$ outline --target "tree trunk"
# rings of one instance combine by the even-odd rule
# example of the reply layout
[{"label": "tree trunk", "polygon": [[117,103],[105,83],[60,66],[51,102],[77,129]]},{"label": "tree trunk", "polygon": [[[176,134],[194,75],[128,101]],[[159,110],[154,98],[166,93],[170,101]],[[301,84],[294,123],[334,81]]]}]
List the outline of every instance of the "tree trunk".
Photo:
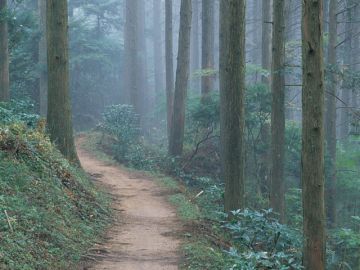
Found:
[{"label": "tree trunk", "polygon": [[[351,87],[349,84],[349,76],[344,76],[341,89],[341,99],[345,104],[340,105],[343,107],[340,111],[340,140],[344,140],[348,138],[350,126],[350,111],[349,107],[351,106],[350,101]],[[344,69],[344,73],[348,73],[350,69],[352,55],[351,54],[352,48],[351,44],[352,38],[352,8],[351,10],[352,1],[348,0],[346,2],[346,7],[347,9],[345,19],[346,20],[345,27],[344,57],[343,61]]]},{"label": "tree trunk", "polygon": [[[214,26],[214,0],[202,0],[202,70],[210,71],[214,70]],[[214,77],[211,71],[209,75],[202,75],[201,86],[202,100],[206,99],[214,88]]]},{"label": "tree trunk", "polygon": [[[271,64],[271,46],[272,26],[271,22],[272,18],[271,13],[271,8],[272,0],[262,0],[262,68],[270,72]],[[262,78],[262,83],[269,85],[270,83],[269,77],[263,75]]]},{"label": "tree trunk", "polygon": [[39,55],[40,74],[39,81],[39,99],[40,115],[46,118],[47,112],[47,96],[48,92],[47,69],[47,57],[46,50],[47,52],[46,43],[46,0],[38,0],[38,9],[40,22],[39,23],[39,28],[41,37],[40,38],[38,47],[39,49],[38,55]]},{"label": "tree trunk", "polygon": [[200,12],[199,1],[201,0],[194,0],[192,1],[193,9],[192,26],[191,31],[191,89],[196,92],[200,91],[200,80],[198,76],[194,76],[194,73],[200,70],[200,45],[199,38],[200,40],[199,25],[199,16]]},{"label": "tree trunk", "polygon": [[8,35],[7,10],[7,0],[0,0],[0,11],[1,15],[4,15],[0,19],[0,101],[10,101],[10,96],[9,73],[9,58],[8,39]]},{"label": "tree trunk", "polygon": [[47,0],[47,50],[48,72],[48,111],[47,115],[48,127],[51,141],[56,144],[61,152],[69,161],[79,163],[74,142],[72,124],[71,105],[69,91],[69,69],[68,46],[68,13],[66,0]]},{"label": "tree trunk", "polygon": [[220,125],[222,165],[223,176],[225,184],[225,202],[224,206],[226,212],[243,208],[244,206],[244,180],[245,176],[244,172],[245,166],[244,135],[244,103],[245,79],[245,0],[222,0],[220,3],[220,104],[221,102],[220,111],[221,115],[220,120]]},{"label": "tree trunk", "polygon": [[172,120],[171,133],[169,145],[169,152],[171,156],[181,156],[183,151],[183,145],[185,122],[185,106],[189,75],[190,46],[191,23],[192,11],[191,0],[181,0],[180,23],[178,53],[178,58],[176,76],[173,111]]},{"label": "tree trunk", "polygon": [[285,134],[285,75],[284,68],[285,46],[284,31],[285,27],[284,22],[284,0],[273,0],[274,5],[272,49],[273,53],[272,58],[272,82],[271,86],[272,92],[271,137],[272,164],[271,175],[270,204],[274,211],[280,215],[280,222],[284,222],[285,218],[285,203],[284,172]]},{"label": "tree trunk", "polygon": [[165,0],[165,41],[166,75],[166,93],[167,115],[167,135],[169,141],[171,134],[171,126],[173,107],[174,76],[173,65],[173,31],[172,8],[172,0]]},{"label": "tree trunk", "polygon": [[336,52],[337,38],[337,18],[336,14],[337,10],[337,0],[330,0],[329,7],[329,32],[328,57],[328,65],[330,69],[328,76],[328,90],[326,95],[325,131],[328,162],[328,166],[326,186],[326,206],[328,223],[330,227],[334,227],[336,223],[336,151],[336,88],[337,88],[335,71],[337,64],[336,60],[337,58]]},{"label": "tree trunk", "polygon": [[302,56],[303,74],[302,107],[303,111],[302,136],[302,182],[303,192],[304,244],[303,261],[305,270],[321,270],[325,269],[325,220],[324,197],[324,92],[323,44],[322,29],[322,16],[323,0],[303,0],[302,23]]},{"label": "tree trunk", "polygon": [[[164,90],[163,67],[163,58],[162,54],[163,50],[162,48],[163,44],[162,42],[161,11],[161,0],[153,0],[153,34],[154,56],[154,61],[155,83],[155,92],[157,100],[160,97]],[[156,106],[158,103],[156,101]]]}]

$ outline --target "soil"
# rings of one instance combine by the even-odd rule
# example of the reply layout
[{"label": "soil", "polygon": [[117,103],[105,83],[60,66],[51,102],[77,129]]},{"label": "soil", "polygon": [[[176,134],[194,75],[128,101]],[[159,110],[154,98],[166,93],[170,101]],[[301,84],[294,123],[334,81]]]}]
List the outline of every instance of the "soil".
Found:
[{"label": "soil", "polygon": [[96,269],[147,270],[169,270],[178,269],[180,240],[177,236],[181,228],[180,222],[176,216],[175,210],[168,202],[166,196],[166,192],[153,181],[147,177],[138,173],[133,173],[113,164],[109,164],[96,158],[96,157],[79,146],[78,153],[82,166],[86,172],[90,174],[99,185],[104,187],[114,199],[113,205],[115,216],[115,221],[112,226],[106,234],[105,243],[100,243],[93,247],[89,252],[88,259],[92,260],[94,264],[84,269]]}]

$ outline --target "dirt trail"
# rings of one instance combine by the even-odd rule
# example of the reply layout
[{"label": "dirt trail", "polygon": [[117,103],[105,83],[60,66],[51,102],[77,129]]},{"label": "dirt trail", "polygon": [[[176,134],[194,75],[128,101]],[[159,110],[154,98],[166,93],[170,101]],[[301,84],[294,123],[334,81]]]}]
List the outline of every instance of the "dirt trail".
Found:
[{"label": "dirt trail", "polygon": [[78,147],[78,154],[83,168],[103,185],[115,199],[113,207],[116,211],[116,220],[113,226],[107,234],[107,242],[101,245],[94,247],[94,250],[103,250],[96,258],[100,261],[88,269],[109,269],[132,270],[168,270],[179,269],[177,268],[179,258],[178,253],[179,241],[176,237],[179,227],[179,223],[176,217],[174,209],[167,202],[163,190],[152,181],[143,176],[132,174],[116,166],[110,165],[98,160],[92,155],[80,147]]}]

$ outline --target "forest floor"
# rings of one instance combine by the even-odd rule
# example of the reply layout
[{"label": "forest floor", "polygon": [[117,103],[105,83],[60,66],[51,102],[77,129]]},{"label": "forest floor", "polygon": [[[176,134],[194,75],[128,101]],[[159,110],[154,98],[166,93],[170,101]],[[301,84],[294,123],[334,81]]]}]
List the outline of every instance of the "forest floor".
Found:
[{"label": "forest floor", "polygon": [[91,153],[83,148],[81,142],[81,138],[77,142],[78,148],[78,154],[83,168],[87,172],[113,197],[114,201],[113,205],[115,216],[115,221],[107,233],[105,238],[104,243],[96,245],[92,250],[95,255],[96,263],[87,269],[108,269],[139,270],[143,269],[150,270],[167,270],[178,269],[180,241],[178,235],[182,228],[181,223],[177,217],[175,209],[171,206],[167,200],[167,192],[151,179],[139,173],[129,171],[124,169],[119,166],[100,160]]}]

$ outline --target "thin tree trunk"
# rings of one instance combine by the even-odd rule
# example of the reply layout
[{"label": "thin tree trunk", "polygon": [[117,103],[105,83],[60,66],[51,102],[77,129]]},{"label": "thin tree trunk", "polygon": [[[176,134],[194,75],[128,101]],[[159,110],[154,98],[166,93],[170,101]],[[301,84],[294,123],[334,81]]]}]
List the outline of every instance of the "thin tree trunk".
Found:
[{"label": "thin tree trunk", "polygon": [[[206,71],[214,70],[214,26],[214,0],[202,0],[202,70],[208,70]],[[208,75],[202,76],[201,85],[201,90],[203,101],[208,97],[210,93],[214,88],[214,76],[212,74]]]},{"label": "thin tree trunk", "polygon": [[328,161],[329,161],[328,168],[326,186],[326,206],[328,223],[330,227],[334,227],[336,223],[336,90],[337,86],[335,73],[335,69],[337,65],[336,59],[337,59],[336,49],[337,41],[337,22],[336,18],[337,6],[337,0],[330,0],[329,7],[329,33],[328,56],[328,65],[330,69],[328,76],[329,83],[326,98],[325,130]]},{"label": "thin tree trunk", "polygon": [[[161,21],[161,0],[153,0],[153,34],[154,56],[154,61],[155,83],[155,93],[158,100],[161,94],[164,90],[163,67],[162,46],[163,46]],[[158,102],[155,103],[158,104]]]},{"label": "thin tree trunk", "polygon": [[165,0],[165,41],[166,75],[166,93],[167,115],[167,135],[169,140],[171,133],[171,126],[173,106],[174,77],[173,64],[173,31],[172,8],[172,0]]},{"label": "thin tree trunk", "polygon": [[70,96],[69,93],[69,68],[68,45],[68,12],[66,0],[47,0],[47,50],[48,72],[48,108],[47,119],[50,136],[51,141],[56,144],[63,155],[71,162],[79,163],[74,143],[72,121]]},{"label": "thin tree trunk", "polygon": [[[352,47],[351,48],[352,34],[352,11],[351,7],[352,3],[350,0],[346,0],[346,7],[347,9],[345,19],[346,20],[345,27],[345,31],[344,54],[344,59],[343,63],[344,67],[344,73],[349,72],[351,61],[351,57],[352,57],[351,53]],[[340,140],[344,140],[348,138],[350,126],[350,112],[349,108],[342,108],[340,111]],[[341,107],[350,107],[350,101],[351,87],[349,84],[349,80],[348,76],[345,76],[342,83],[341,96],[341,100],[347,105]]]},{"label": "thin tree trunk", "polygon": [[243,208],[245,203],[244,194],[245,162],[244,139],[244,117],[245,67],[245,0],[222,0],[220,3],[220,100],[221,106],[220,110],[221,114],[220,124],[222,165],[223,176],[225,184],[225,202],[224,206],[226,212]]},{"label": "thin tree trunk", "polygon": [[284,22],[284,0],[274,0],[273,30],[272,47],[273,52],[272,73],[272,82],[271,86],[272,92],[271,138],[272,163],[271,174],[270,204],[274,211],[280,215],[280,221],[284,223],[285,217],[285,200],[284,175],[285,133],[285,81],[284,68],[285,46],[284,31],[285,27]]},{"label": "thin tree trunk", "polygon": [[191,86],[192,90],[196,91],[200,91],[200,80],[197,76],[193,76],[195,72],[200,70],[200,45],[199,38],[200,40],[199,25],[199,16],[200,12],[199,1],[201,0],[194,0],[192,1],[193,9],[192,27],[191,30]]},{"label": "thin tree trunk", "polygon": [[[262,0],[262,68],[270,72],[271,64],[271,45],[272,39],[271,41],[272,31],[272,26],[271,22],[272,18],[271,13],[272,7],[271,9],[272,0]],[[262,83],[269,85],[270,81],[268,77],[263,75],[262,78]]]},{"label": "thin tree trunk", "polygon": [[46,50],[47,52],[46,43],[46,0],[38,0],[38,9],[40,20],[39,26],[41,37],[39,41],[39,46],[38,44],[39,50],[38,54],[39,56],[40,74],[39,83],[39,99],[40,115],[46,118],[47,112],[47,95],[48,91],[47,70],[47,57]]},{"label": "thin tree trunk", "polygon": [[305,270],[321,270],[325,269],[325,224],[324,189],[324,80],[323,53],[322,18],[323,0],[314,1],[310,0],[304,0],[302,10],[302,45],[303,85],[302,100],[303,117],[302,130],[302,175],[301,177],[303,190],[304,244],[303,261]]},{"label": "thin tree trunk", "polygon": [[190,47],[191,23],[192,11],[191,0],[181,0],[180,23],[177,67],[176,76],[173,111],[172,120],[171,133],[169,145],[169,154],[172,156],[181,156],[183,151],[183,146],[185,122],[185,106],[187,91],[189,75]]},{"label": "thin tree trunk", "polygon": [[0,12],[3,16],[3,18],[0,18],[0,101],[10,101],[10,90],[9,69],[9,59],[8,36],[8,31],[7,14],[6,16],[7,8],[7,0],[0,0]]}]

